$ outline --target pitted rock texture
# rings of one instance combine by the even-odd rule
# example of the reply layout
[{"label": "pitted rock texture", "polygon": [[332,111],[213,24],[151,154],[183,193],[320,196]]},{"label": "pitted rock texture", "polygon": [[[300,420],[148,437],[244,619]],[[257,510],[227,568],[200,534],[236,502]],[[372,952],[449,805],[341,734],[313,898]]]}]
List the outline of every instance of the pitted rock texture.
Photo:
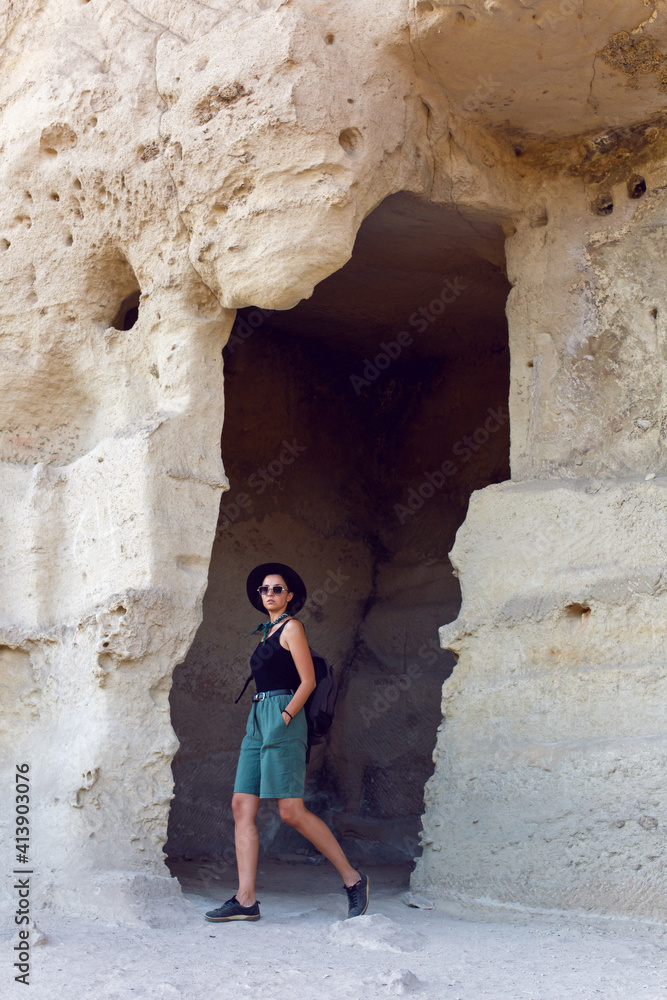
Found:
[{"label": "pitted rock texture", "polygon": [[[667,20],[663,3],[629,0],[568,5],[472,0],[464,9],[434,0],[351,3],[326,0],[183,0],[98,0],[85,4],[53,0],[50,4],[6,5],[0,10],[0,336],[2,345],[0,562],[2,682],[8,689],[4,788],[16,758],[35,768],[34,845],[50,868],[40,885],[44,904],[129,920],[143,919],[142,899],[177,898],[162,864],[176,744],[167,706],[172,670],[186,655],[198,625],[225,478],[219,448],[223,411],[221,352],[238,307],[291,308],[350,258],[360,224],[386,198],[403,190],[443,208],[477,230],[484,260],[508,268],[511,371],[512,475],[518,479],[597,479],[634,478],[664,471],[664,303],[660,235],[665,215],[664,80]],[[615,911],[642,892],[644,870],[620,868],[609,858],[619,893],[602,896],[594,882],[577,897],[578,904]],[[543,900],[559,900],[561,841],[539,853]],[[429,791],[427,826],[451,795],[452,777],[437,766]],[[502,898],[524,898],[516,866],[501,859],[496,884]],[[480,595],[521,571],[507,554],[500,574],[491,566],[478,581]],[[629,699],[628,728],[641,734],[656,705]],[[593,766],[581,774],[590,802],[600,798],[608,777]],[[493,635],[498,649],[525,626],[502,618]],[[491,552],[494,527],[481,522],[472,547]],[[490,294],[471,256],[461,277],[478,278],[477,302]],[[465,860],[455,853],[440,865],[460,882]],[[602,553],[622,529],[593,528]],[[604,606],[599,617],[622,636],[625,624]],[[620,802],[634,783],[618,774],[612,795]],[[501,776],[495,797],[514,796],[512,780]],[[646,744],[647,774],[659,759],[658,744]],[[586,733],[590,703],[582,700],[576,716]],[[641,798],[641,815],[659,819],[659,808]],[[661,613],[658,593],[641,591],[641,599]],[[448,257],[455,255],[460,230],[452,223]],[[592,530],[572,516],[572,537]]]}]

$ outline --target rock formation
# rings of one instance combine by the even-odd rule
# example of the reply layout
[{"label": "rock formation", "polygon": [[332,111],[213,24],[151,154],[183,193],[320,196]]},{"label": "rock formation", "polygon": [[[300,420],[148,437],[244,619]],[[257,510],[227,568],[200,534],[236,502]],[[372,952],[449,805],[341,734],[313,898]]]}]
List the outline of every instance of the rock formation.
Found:
[{"label": "rock formation", "polygon": [[[338,732],[316,764],[344,836],[355,842],[411,849],[449,654],[429,652],[437,634],[458,659],[444,695],[414,886],[443,898],[665,918],[664,877],[659,845],[667,818],[662,790],[665,732],[664,269],[667,12],[664,0],[534,0],[339,2],[328,0],[134,0],[8,4],[0,12],[0,252],[2,372],[0,675],[3,687],[3,788],[13,787],[15,763],[31,765],[31,854],[41,906],[123,920],[158,919],[181,898],[163,862],[177,745],[169,705],[172,672],[183,661],[171,706],[183,747],[170,840],[207,849],[225,824],[224,804],[202,805],[206,796],[226,794],[236,734],[231,708],[253,619],[242,600],[243,567],[258,554],[300,557],[311,590],[327,596],[311,605],[312,640],[341,664],[347,692]],[[233,422],[221,457],[224,346],[242,309],[228,348]],[[195,742],[203,694],[220,703],[218,741],[212,716]],[[446,555],[474,491],[451,557],[461,587],[462,609]],[[244,484],[272,461],[262,495]],[[224,679],[211,668],[223,649],[232,665]],[[209,612],[194,644],[210,569]],[[186,803],[197,804],[189,833]],[[15,864],[6,838],[5,871]]]}]

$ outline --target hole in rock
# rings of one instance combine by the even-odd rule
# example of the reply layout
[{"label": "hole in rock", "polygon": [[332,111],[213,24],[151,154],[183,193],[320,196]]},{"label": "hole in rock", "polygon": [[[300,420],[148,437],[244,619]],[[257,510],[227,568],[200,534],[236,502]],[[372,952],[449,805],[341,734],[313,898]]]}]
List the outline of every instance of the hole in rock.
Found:
[{"label": "hole in rock", "polygon": [[530,221],[531,228],[538,228],[546,226],[548,223],[548,211],[543,207],[536,210],[531,214]]},{"label": "hole in rock", "polygon": [[602,192],[595,200],[593,204],[593,209],[594,213],[603,216],[612,214],[614,208],[612,195],[608,192]]},{"label": "hole in rock", "polygon": [[573,603],[566,606],[565,612],[568,617],[579,619],[590,615],[591,609],[586,605],[579,603]]},{"label": "hole in rock", "polygon": [[360,131],[355,128],[349,128],[342,131],[339,136],[339,143],[348,156],[353,158],[357,156],[362,142],[362,136]]},{"label": "hole in rock", "polygon": [[132,328],[138,320],[141,294],[140,290],[136,290],[129,295],[123,300],[111,325],[118,330],[126,331]]},{"label": "hole in rock", "polygon": [[[454,655],[439,648],[437,627],[457,617],[461,594],[448,557],[472,491],[509,478],[509,353],[505,305],[510,286],[505,273],[504,236],[499,219],[431,204],[403,192],[386,199],[361,225],[349,263],[318,285],[312,297],[287,312],[242,309],[224,352],[226,412],[221,449],[231,488],[222,498],[202,623],[184,663],[175,672],[170,704],[180,749],[174,761],[175,790],[166,849],[176,872],[183,858],[213,861],[223,882],[233,889],[235,877],[231,799],[239,748],[250,708],[250,689],[237,706],[233,704],[248,675],[248,656],[258,640],[248,636],[263,617],[250,606],[245,593],[246,573],[259,562],[278,560],[292,565],[306,581],[310,598],[300,615],[312,646],[333,663],[340,685],[339,709],[327,743],[315,749],[307,772],[306,803],[328,823],[356,864],[397,864],[404,879],[418,851],[424,784],[433,772],[432,755],[441,718],[441,687],[454,667]],[[258,819],[263,857],[286,860],[318,856],[308,842],[279,819],[274,802],[262,802]]]},{"label": "hole in rock", "polygon": [[40,134],[40,149],[46,154],[50,156],[55,156],[75,146],[77,142],[77,137],[76,133],[70,125],[62,122],[57,122],[43,129]]},{"label": "hole in rock", "polygon": [[643,177],[634,174],[627,182],[628,193],[630,198],[635,199],[641,198],[646,191],[646,183]]}]

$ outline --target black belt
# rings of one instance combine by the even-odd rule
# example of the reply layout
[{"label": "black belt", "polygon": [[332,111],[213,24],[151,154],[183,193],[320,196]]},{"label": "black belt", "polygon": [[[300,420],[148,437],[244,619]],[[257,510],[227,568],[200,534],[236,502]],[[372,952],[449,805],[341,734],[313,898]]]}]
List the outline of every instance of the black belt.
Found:
[{"label": "black belt", "polygon": [[271,697],[281,695],[293,695],[293,689],[277,689],[264,692],[258,692],[252,696],[252,701],[255,702],[261,701],[268,697]]}]

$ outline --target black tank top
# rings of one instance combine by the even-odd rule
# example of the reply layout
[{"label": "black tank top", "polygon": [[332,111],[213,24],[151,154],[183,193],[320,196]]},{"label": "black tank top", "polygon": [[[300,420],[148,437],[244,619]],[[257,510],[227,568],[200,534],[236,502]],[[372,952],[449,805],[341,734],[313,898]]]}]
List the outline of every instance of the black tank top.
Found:
[{"label": "black tank top", "polygon": [[286,622],[266,640],[265,645],[260,642],[250,658],[250,666],[258,693],[284,688],[295,690],[301,682],[291,652],[280,645],[280,634]]}]

